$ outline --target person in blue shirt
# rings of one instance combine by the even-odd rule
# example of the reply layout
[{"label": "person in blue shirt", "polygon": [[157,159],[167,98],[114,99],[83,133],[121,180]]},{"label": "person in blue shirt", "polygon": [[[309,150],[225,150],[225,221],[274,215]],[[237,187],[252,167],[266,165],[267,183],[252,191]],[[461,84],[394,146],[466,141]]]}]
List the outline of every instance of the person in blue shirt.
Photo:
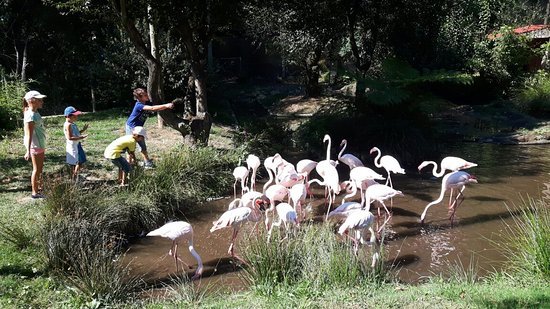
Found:
[{"label": "person in blue shirt", "polygon": [[[126,123],[126,134],[131,136],[132,130],[136,127],[143,127],[148,116],[155,112],[168,109],[174,109],[174,103],[169,103],[158,105],[151,105],[151,103],[146,89],[142,88],[137,88],[133,90],[133,94],[136,101],[133,109]],[[144,159],[144,168],[153,168],[153,161],[149,158],[145,141],[143,138],[138,144]]]}]

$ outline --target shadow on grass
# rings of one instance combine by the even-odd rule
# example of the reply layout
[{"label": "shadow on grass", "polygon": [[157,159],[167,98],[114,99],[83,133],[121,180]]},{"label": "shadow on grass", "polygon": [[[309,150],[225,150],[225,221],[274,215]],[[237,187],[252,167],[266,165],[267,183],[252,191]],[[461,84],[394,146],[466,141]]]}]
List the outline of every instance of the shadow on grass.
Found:
[{"label": "shadow on grass", "polygon": [[514,296],[503,299],[497,301],[488,299],[479,299],[475,301],[481,308],[496,308],[500,309],[517,308],[548,308],[550,301],[550,294],[546,293],[540,294],[535,297],[520,297]]},{"label": "shadow on grass", "polygon": [[32,278],[41,276],[44,273],[40,272],[35,272],[31,269],[26,268],[15,265],[10,265],[6,266],[0,267],[0,276],[14,275],[19,276],[23,276],[28,278]]}]

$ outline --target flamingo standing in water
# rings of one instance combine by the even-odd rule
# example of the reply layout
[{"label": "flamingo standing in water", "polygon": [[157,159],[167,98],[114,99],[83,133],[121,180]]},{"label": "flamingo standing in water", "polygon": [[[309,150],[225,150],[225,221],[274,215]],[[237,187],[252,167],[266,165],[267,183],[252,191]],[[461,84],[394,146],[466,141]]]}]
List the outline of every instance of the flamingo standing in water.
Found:
[{"label": "flamingo standing in water", "polygon": [[270,221],[269,214],[275,210],[276,203],[277,201],[281,202],[285,201],[285,199],[288,195],[289,189],[284,186],[279,184],[275,184],[267,188],[265,195],[269,201],[270,205],[268,209],[266,209],[266,215],[265,222],[266,230],[269,230],[271,222]]},{"label": "flamingo standing in water", "polygon": [[350,180],[354,185],[357,189],[358,187],[361,191],[361,200],[363,204],[365,199],[364,193],[369,184],[372,184],[371,180],[376,180],[374,179],[382,180],[386,179],[382,175],[377,173],[371,169],[367,167],[356,167],[350,171]]},{"label": "flamingo standing in water", "polygon": [[228,254],[246,264],[245,261],[234,253],[234,243],[240,229],[243,224],[249,221],[254,222],[260,221],[262,216],[261,211],[265,209],[266,200],[257,198],[253,200],[251,207],[240,207],[229,210],[223,213],[219,219],[213,222],[213,226],[210,230],[211,233],[217,230],[232,226],[233,230],[230,246],[228,250]]},{"label": "flamingo standing in water", "polygon": [[296,165],[296,169],[298,173],[304,175],[305,178],[304,183],[306,184],[306,188],[307,192],[310,196],[310,198],[312,197],[311,190],[310,192],[308,184],[309,178],[309,174],[310,174],[312,170],[316,168],[317,162],[312,160],[306,159],[304,159],[299,161]]},{"label": "flamingo standing in water", "polygon": [[248,176],[249,172],[248,168],[243,166],[237,166],[233,171],[233,175],[235,179],[234,186],[233,184],[234,190],[234,199],[237,199],[236,188],[237,183],[240,179],[241,187],[241,195],[245,193],[243,192],[248,192],[248,188],[246,185],[246,180]]},{"label": "flamingo standing in water", "polygon": [[294,209],[290,204],[282,202],[284,203],[280,203],[276,206],[276,210],[278,217],[278,221],[273,223],[270,228],[268,232],[268,242],[269,242],[271,235],[273,227],[275,226],[279,227],[282,223],[284,226],[286,232],[286,236],[282,239],[285,240],[288,236],[290,225],[297,225],[299,224],[296,211]]},{"label": "flamingo standing in water", "polygon": [[440,172],[437,171],[438,166],[436,162],[432,161],[423,161],[418,167],[419,171],[428,165],[433,164],[433,166],[432,175],[438,178],[444,175],[446,170],[452,171],[456,171],[473,167],[475,167],[478,165],[475,163],[469,162],[461,158],[452,156],[447,156],[441,161],[440,166]]},{"label": "flamingo standing in water", "polygon": [[203,267],[202,260],[198,253],[195,250],[193,244],[193,231],[192,227],[188,222],[182,221],[176,221],[167,223],[159,228],[150,232],[145,236],[159,236],[167,238],[172,240],[172,245],[169,254],[174,257],[175,264],[176,268],[176,272],[178,272],[178,259],[187,266],[187,269],[191,267],[178,258],[177,252],[178,246],[178,242],[188,240],[188,248],[190,252],[197,261],[198,266],[194,275],[191,279],[197,279],[202,275]]},{"label": "flamingo standing in water", "polygon": [[322,186],[324,186],[326,191],[328,191],[328,199],[329,201],[327,211],[327,218],[330,211],[332,204],[335,200],[337,195],[339,194],[341,189],[339,181],[339,176],[337,171],[335,167],[331,165],[326,161],[322,161],[317,165],[317,169],[323,162],[323,174],[320,176],[323,178],[323,182],[317,179],[312,179],[308,182],[308,186],[309,185],[314,182]]},{"label": "flamingo standing in water", "polygon": [[307,185],[302,183],[298,183],[293,186],[289,191],[289,199],[293,202],[294,210],[297,212],[298,216],[298,221],[300,222],[305,219],[305,211],[303,208],[303,203],[305,202],[307,195]]},{"label": "flamingo standing in water", "polygon": [[379,168],[384,168],[386,171],[388,176],[387,177],[386,184],[393,188],[390,172],[394,173],[405,174],[404,169],[400,165],[398,161],[393,157],[389,155],[385,155],[381,157],[381,152],[379,148],[373,147],[370,151],[370,153],[377,152],[377,155],[374,160],[375,166]]},{"label": "flamingo standing in water", "polygon": [[[450,189],[449,205],[448,206],[449,210],[451,213],[449,218],[452,225],[456,208],[461,204],[464,199],[463,190],[464,192],[466,184],[471,183],[477,183],[476,177],[466,172],[462,171],[456,171],[445,175],[442,180],[441,190],[440,195],[438,199],[428,204],[421,215],[421,223],[425,223],[424,222],[425,217],[428,210],[431,206],[439,203],[443,200],[446,190]],[[453,200],[453,189],[460,189],[458,193]],[[461,199],[457,204],[457,202],[460,197]]]},{"label": "flamingo standing in water", "polygon": [[260,159],[256,156],[252,154],[249,154],[246,160],[247,166],[250,171],[250,169],[252,170],[252,174],[250,180],[250,190],[255,190],[255,183],[257,170],[259,167],[261,163]]},{"label": "flamingo standing in water", "polygon": [[[386,185],[380,184],[374,184],[366,188],[365,192],[366,200],[366,205],[365,203],[366,210],[370,210],[370,205],[371,201],[377,201],[383,206],[386,211],[387,218],[382,225],[378,229],[379,233],[385,225],[390,219],[392,215],[384,203],[385,200],[390,199],[396,196],[403,196],[402,192],[394,189]],[[378,218],[380,218],[380,207],[378,207]]]},{"label": "flamingo standing in water", "polygon": [[350,170],[356,167],[360,166],[364,166],[364,165],[361,160],[352,154],[343,154],[343,153],[347,146],[347,140],[343,139],[341,142],[340,146],[342,147],[338,155],[338,160],[342,162],[347,165],[350,169]]},{"label": "flamingo standing in water", "polygon": [[[374,218],[373,214],[367,210],[355,210],[350,212],[343,224],[340,227],[338,231],[339,234],[348,236],[353,241],[354,245],[354,252],[356,256],[358,252],[359,242],[362,238],[361,234],[365,229],[369,230],[371,235],[370,240],[371,243],[376,244],[376,236],[375,232],[373,228]],[[377,261],[379,257],[379,252],[374,252],[372,260],[372,267],[375,267]],[[350,236],[349,231],[355,231],[355,237]]]}]

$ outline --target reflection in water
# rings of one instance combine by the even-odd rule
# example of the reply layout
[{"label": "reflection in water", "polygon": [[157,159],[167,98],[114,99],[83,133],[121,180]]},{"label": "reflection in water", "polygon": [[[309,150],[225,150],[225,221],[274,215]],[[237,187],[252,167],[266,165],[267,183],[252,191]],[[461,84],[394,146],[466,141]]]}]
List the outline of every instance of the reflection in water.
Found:
[{"label": "reflection in water", "polygon": [[[386,263],[399,266],[396,273],[401,280],[415,282],[424,277],[447,273],[449,266],[457,261],[468,262],[471,255],[476,255],[480,276],[499,269],[506,259],[495,247],[494,243],[502,243],[505,224],[513,224],[507,205],[521,206],[521,196],[550,199],[550,145],[524,146],[504,146],[473,143],[449,146],[442,156],[455,155],[479,164],[467,172],[477,176],[479,184],[468,185],[462,205],[457,209],[455,223],[450,226],[446,204],[433,205],[423,227],[419,221],[420,214],[426,205],[438,197],[442,178],[434,178],[428,173],[419,174],[414,166],[406,174],[392,176],[395,188],[403,192],[405,196],[394,200],[392,219],[388,225],[385,240]],[[208,232],[213,223],[226,208],[231,199],[226,198],[205,204],[206,213],[192,220],[183,219],[192,223],[195,234],[195,248],[204,260],[205,269],[201,284],[221,286],[231,289],[244,289],[239,270],[228,256],[227,250],[231,236],[231,230],[222,230],[215,233]],[[134,242],[126,256],[134,272],[146,275],[146,279],[153,282],[166,279],[173,275],[173,261],[165,256],[170,245],[166,240],[141,238]],[[317,200],[309,202],[310,214],[321,221],[325,212],[322,188],[314,191]],[[194,267],[188,274],[193,274],[196,263],[190,255],[182,251],[182,258]],[[349,170],[339,166],[342,178],[347,177]],[[248,235],[251,227],[245,227],[242,233]],[[343,195],[339,195],[335,203],[339,204]],[[438,160],[438,158],[425,158],[425,160]],[[371,165],[375,171],[380,171]]]}]

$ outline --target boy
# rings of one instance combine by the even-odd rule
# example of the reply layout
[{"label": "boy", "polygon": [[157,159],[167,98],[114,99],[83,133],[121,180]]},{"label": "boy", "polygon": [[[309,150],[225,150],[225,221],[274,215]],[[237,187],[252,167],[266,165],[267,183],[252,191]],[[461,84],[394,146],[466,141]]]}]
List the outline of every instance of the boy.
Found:
[{"label": "boy", "polygon": [[70,106],[64,110],[64,115],[66,118],[63,129],[66,140],[66,161],[71,167],[71,178],[74,182],[78,180],[78,175],[84,163],[86,162],[86,155],[83,149],[80,141],[87,137],[87,135],[80,135],[89,127],[86,123],[80,131],[75,122],[82,112],[77,110],[74,107]]},{"label": "boy", "polygon": [[[104,157],[111,160],[113,164],[119,168],[118,175],[118,182],[124,186],[128,184],[128,175],[132,169],[130,164],[134,165],[136,160],[135,155],[136,143],[143,141],[146,137],[145,129],[141,126],[135,126],[132,131],[132,135],[126,135],[118,138],[112,142],[104,151]],[[127,150],[129,157],[129,161],[120,155]]]}]

